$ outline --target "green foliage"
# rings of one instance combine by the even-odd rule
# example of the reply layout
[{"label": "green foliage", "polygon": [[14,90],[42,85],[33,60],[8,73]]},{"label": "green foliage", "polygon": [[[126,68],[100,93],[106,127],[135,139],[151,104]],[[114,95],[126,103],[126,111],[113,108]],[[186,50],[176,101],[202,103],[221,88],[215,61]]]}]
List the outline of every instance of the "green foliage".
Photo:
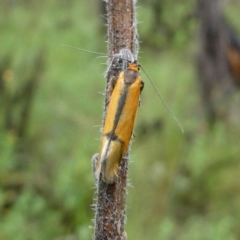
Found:
[{"label": "green foliage", "polygon": [[153,46],[157,48],[163,48],[167,46],[173,48],[181,48],[182,45],[188,43],[191,36],[192,31],[196,28],[197,23],[195,13],[195,0],[183,0],[176,2],[177,1],[160,0],[162,1],[154,0],[148,0],[150,1],[141,0],[139,6],[144,5],[138,9],[138,13],[139,17],[138,21],[140,22],[140,38],[142,41],[142,45],[149,45]]},{"label": "green foliage", "polygon": [[[99,60],[93,55],[62,47],[62,43],[95,51],[106,52],[104,33],[100,33],[101,21],[95,1],[66,1],[62,0],[20,1],[1,1],[0,6],[0,33],[1,37],[0,60],[0,68],[5,87],[3,92],[0,88],[0,240],[65,239],[91,239],[94,213],[91,209],[95,192],[90,160],[92,155],[99,150],[99,144],[102,109],[104,98],[99,92],[104,92],[105,82],[103,75],[106,66],[100,64],[106,60]],[[240,213],[239,174],[239,96],[235,94],[227,121],[218,123],[211,132],[207,128],[201,107],[192,57],[192,53],[196,48],[196,42],[193,36],[196,29],[196,21],[191,19],[186,28],[181,28],[182,21],[192,10],[194,1],[186,0],[175,4],[170,1],[163,1],[163,14],[161,20],[170,30],[175,32],[171,42],[163,33],[161,28],[157,36],[148,31],[152,26],[152,9],[149,5],[139,9],[138,20],[146,22],[139,24],[140,39],[152,38],[151,44],[161,46],[162,52],[153,51],[145,46],[141,49],[139,61],[155,82],[163,97],[185,128],[185,135],[180,130],[155,93],[146,76],[141,72],[145,85],[138,114],[135,130],[136,137],[133,141],[129,169],[130,184],[135,188],[129,187],[127,211],[128,220],[127,227],[128,239],[182,239],[186,240],[211,239],[240,239],[239,224]],[[20,139],[17,130],[17,124],[21,119],[22,100],[12,107],[8,101],[18,93],[27,82],[37,64],[37,57],[43,54],[43,70],[38,76],[37,86],[30,109],[26,134]],[[10,108],[13,113],[13,125],[6,129],[6,111]],[[226,10],[233,20],[232,14],[238,16],[235,5]],[[240,28],[236,20],[235,25]]]}]

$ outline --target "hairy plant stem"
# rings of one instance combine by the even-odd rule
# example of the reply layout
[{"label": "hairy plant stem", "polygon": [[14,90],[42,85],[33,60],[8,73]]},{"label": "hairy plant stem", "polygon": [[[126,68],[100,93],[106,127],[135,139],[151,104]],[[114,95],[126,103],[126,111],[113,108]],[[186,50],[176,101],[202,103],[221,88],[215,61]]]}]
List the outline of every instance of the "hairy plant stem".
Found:
[{"label": "hairy plant stem", "polygon": [[[95,218],[95,234],[94,239],[97,240],[122,240],[126,239],[125,225],[126,219],[126,193],[127,181],[128,159],[129,154],[127,153],[121,160],[116,181],[112,184],[107,184],[101,180],[101,174],[98,182],[97,191],[96,213]],[[121,49],[126,48],[131,51],[135,59],[137,59],[138,47],[137,23],[135,17],[135,0],[106,0],[108,25],[108,52],[109,56],[113,56],[114,54],[118,54]],[[108,104],[112,91],[111,83],[113,79],[117,79],[121,70],[112,68],[108,67],[105,100],[104,123]],[[113,64],[112,58],[109,58],[109,65]]]}]

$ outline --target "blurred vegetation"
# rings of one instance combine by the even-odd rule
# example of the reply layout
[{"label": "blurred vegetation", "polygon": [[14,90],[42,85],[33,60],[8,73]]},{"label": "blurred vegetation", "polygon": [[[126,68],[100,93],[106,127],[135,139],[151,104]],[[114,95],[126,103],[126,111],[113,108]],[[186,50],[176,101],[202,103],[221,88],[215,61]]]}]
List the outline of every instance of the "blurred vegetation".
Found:
[{"label": "blurred vegetation", "polygon": [[[106,68],[105,61],[93,55],[62,47],[62,43],[95,51],[106,52],[106,34],[103,30],[99,2],[92,0],[41,0],[2,0],[0,4],[0,33],[1,37],[0,60],[0,194],[0,240],[57,239],[91,239],[94,213],[91,208],[95,192],[90,160],[92,155],[98,151],[104,98],[100,93],[104,92],[105,84],[103,74]],[[196,80],[194,54],[197,49],[197,21],[194,17],[194,0],[185,0],[178,3],[170,1],[162,1],[162,10],[161,27],[155,24],[152,12],[154,1],[138,3],[143,6],[138,8],[139,34],[142,41],[139,57],[139,61],[155,82],[162,95],[184,126],[186,133],[182,134],[158,98],[146,77],[142,74],[145,84],[135,128],[136,137],[133,141],[129,171],[130,181],[127,210],[128,219],[127,226],[128,239],[179,239],[190,240],[207,239],[240,239],[240,187],[239,176],[240,162],[239,138],[240,134],[239,118],[240,92],[234,93],[229,104],[229,115],[226,122],[218,122],[212,131],[208,130],[203,114]],[[228,19],[240,34],[239,13],[240,1],[229,1],[225,8]],[[165,30],[172,34],[164,35]]]}]

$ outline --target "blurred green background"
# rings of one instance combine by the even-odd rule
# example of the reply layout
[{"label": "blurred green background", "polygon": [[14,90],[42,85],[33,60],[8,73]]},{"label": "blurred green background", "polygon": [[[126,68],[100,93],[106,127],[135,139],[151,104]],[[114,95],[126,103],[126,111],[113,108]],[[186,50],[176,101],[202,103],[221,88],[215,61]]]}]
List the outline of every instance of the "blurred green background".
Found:
[{"label": "blurred green background", "polygon": [[[104,73],[106,60],[91,54],[63,47],[62,43],[94,51],[107,52],[107,37],[101,1],[93,0],[10,0],[1,0],[0,5],[0,186],[0,240],[37,240],[92,239],[94,211],[90,208],[96,196],[91,167],[91,156],[99,150],[105,84]],[[145,85],[134,131],[136,136],[131,147],[131,162],[129,166],[129,180],[126,229],[129,239],[197,240],[204,239],[232,240],[240,238],[240,161],[239,93],[235,92],[231,98],[227,120],[217,122],[212,130],[208,129],[201,105],[195,70],[195,56],[198,46],[198,20],[194,17],[195,5],[194,0],[170,1],[163,0],[161,19],[155,19],[153,12],[153,1],[138,1],[137,18],[139,24],[140,46],[139,61],[154,81],[165,100],[185,128],[185,134],[182,133],[161,102],[145,75],[141,73]],[[225,1],[225,15],[240,34],[239,12],[240,1]]]}]

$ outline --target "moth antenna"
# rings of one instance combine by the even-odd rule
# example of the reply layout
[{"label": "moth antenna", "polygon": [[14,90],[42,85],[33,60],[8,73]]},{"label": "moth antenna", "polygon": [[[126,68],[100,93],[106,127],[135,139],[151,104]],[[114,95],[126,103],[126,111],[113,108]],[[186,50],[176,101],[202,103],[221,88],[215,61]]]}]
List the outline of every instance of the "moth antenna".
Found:
[{"label": "moth antenna", "polygon": [[127,57],[125,58],[124,58],[120,56],[119,55],[119,54],[110,55],[103,53],[92,51],[79,48],[64,44],[62,44],[62,46],[74,49],[85,52],[90,53],[96,54],[98,55],[102,55],[99,57],[109,57],[121,59],[126,61],[130,61],[131,62]]},{"label": "moth antenna", "polygon": [[105,55],[103,56],[98,56],[95,58],[104,58],[109,56]]},{"label": "moth antenna", "polygon": [[104,53],[96,52],[92,51],[79,48],[67,45],[63,44],[62,45],[62,46],[74,49],[81,51],[95,54],[108,57],[110,55],[108,55]]},{"label": "moth antenna", "polygon": [[182,133],[184,133],[185,132],[183,127],[182,126],[180,122],[175,115],[171,110],[170,108],[162,97],[156,86],[150,77],[147,73],[143,68],[141,65],[141,68],[150,81],[152,85],[157,93],[159,97],[168,111],[169,111],[172,116],[174,120],[178,125]]}]

